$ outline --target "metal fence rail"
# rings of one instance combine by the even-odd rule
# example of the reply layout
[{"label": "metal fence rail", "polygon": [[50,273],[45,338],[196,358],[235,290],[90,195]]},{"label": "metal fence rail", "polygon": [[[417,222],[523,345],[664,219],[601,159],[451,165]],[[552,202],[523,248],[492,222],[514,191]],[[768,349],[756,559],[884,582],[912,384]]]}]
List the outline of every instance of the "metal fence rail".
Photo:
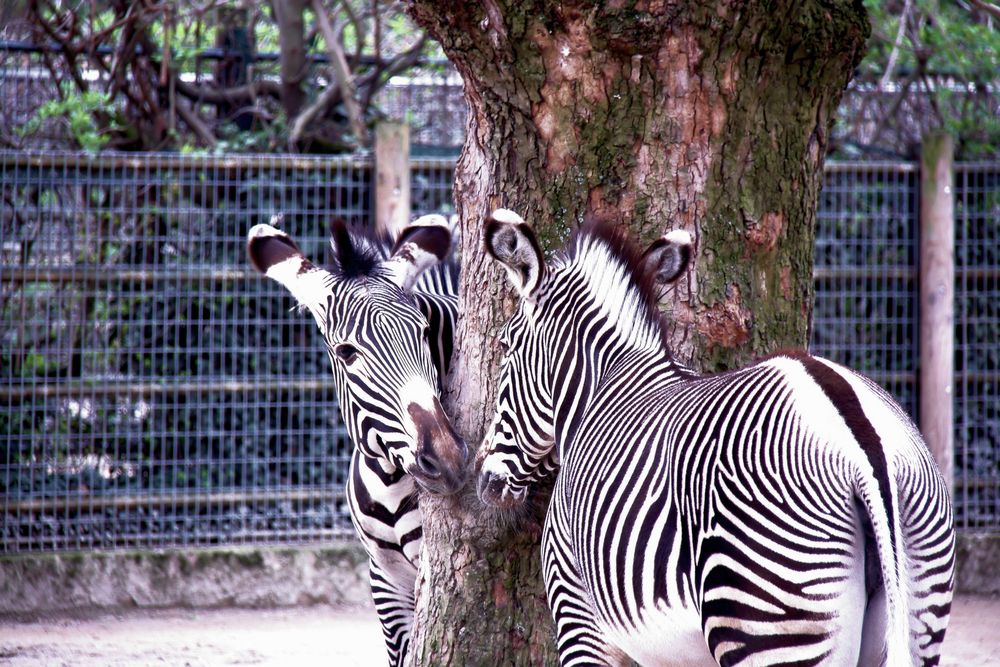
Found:
[{"label": "metal fence rail", "polygon": [[[328,379],[328,361],[308,318],[289,315],[290,301],[280,288],[252,273],[244,260],[244,231],[278,211],[308,256],[324,259],[328,221],[333,215],[370,224],[372,167],[368,158],[314,158],[259,156],[207,157],[0,152],[0,504],[3,552],[311,542],[351,532],[341,496],[349,451]],[[865,372],[888,388],[912,414],[917,408],[917,168],[907,164],[843,163],[828,165],[818,216],[813,351]],[[957,255],[956,504],[960,528],[1000,530],[1000,388],[997,381],[1000,332],[1000,166],[961,165],[956,178]],[[413,214],[450,210],[453,159],[412,162]]]}]

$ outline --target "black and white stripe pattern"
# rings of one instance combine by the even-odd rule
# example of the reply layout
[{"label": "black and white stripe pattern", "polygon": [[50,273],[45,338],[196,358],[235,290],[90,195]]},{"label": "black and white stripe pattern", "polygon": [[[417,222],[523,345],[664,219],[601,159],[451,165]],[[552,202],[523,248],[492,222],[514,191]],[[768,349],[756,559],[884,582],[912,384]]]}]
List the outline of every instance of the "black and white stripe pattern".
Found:
[{"label": "black and white stripe pattern", "polygon": [[954,566],[954,533],[949,493],[917,430],[895,402],[870,380],[836,364],[801,353],[780,354],[736,371],[700,377],[672,361],[655,301],[659,286],[684,272],[690,239],[676,232],[639,255],[620,228],[597,224],[578,233],[563,256],[545,267],[530,227],[506,210],[487,223],[487,251],[505,267],[523,304],[501,334],[508,350],[501,368],[496,415],[487,435],[478,491],[486,503],[515,504],[538,477],[559,466],[543,536],[543,567],[563,664],[617,664],[626,657],[647,665],[820,665],[936,665],[949,616]]},{"label": "black and white stripe pattern", "polygon": [[402,665],[407,653],[414,608],[414,586],[419,563],[422,528],[417,487],[441,494],[455,493],[463,484],[468,452],[464,442],[452,430],[438,399],[441,379],[448,370],[456,316],[457,268],[449,259],[451,230],[442,216],[424,216],[403,230],[394,245],[335,223],[331,232],[335,266],[329,271],[318,268],[306,259],[287,235],[269,225],[256,225],[248,235],[248,252],[255,267],[284,286],[313,315],[328,349],[343,420],[354,445],[346,494],[352,521],[369,556],[372,595],[385,637],[390,665]]}]

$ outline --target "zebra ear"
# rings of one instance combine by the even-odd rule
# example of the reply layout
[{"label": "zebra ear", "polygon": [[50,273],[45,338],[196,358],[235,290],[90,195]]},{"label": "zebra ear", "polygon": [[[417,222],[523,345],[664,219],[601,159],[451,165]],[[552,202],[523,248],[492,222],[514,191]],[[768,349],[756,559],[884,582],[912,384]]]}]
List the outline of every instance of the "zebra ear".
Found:
[{"label": "zebra ear", "polygon": [[652,276],[654,283],[662,288],[677,280],[686,270],[690,262],[692,245],[692,239],[690,234],[683,230],[673,230],[652,243],[643,254],[642,259],[645,273]]},{"label": "zebra ear", "polygon": [[545,274],[544,257],[537,239],[531,227],[517,214],[507,209],[496,209],[486,221],[484,236],[486,249],[492,258],[504,267],[513,286],[523,298],[533,298]]},{"label": "zebra ear", "polygon": [[249,230],[247,238],[247,252],[251,263],[255,269],[281,284],[293,295],[300,305],[310,308],[324,301],[329,291],[328,286],[330,274],[314,265],[303,255],[298,247],[288,234],[268,224],[257,224]]},{"label": "zebra ear", "polygon": [[391,280],[405,290],[409,290],[424,271],[444,260],[451,250],[452,234],[449,222],[444,216],[435,214],[419,217],[402,230],[387,260],[382,265]]}]

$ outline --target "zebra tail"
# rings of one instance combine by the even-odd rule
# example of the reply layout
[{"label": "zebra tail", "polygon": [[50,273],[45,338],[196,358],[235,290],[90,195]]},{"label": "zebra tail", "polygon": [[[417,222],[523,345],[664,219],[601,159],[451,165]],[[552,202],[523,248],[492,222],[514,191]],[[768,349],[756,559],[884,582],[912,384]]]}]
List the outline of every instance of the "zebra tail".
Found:
[{"label": "zebra tail", "polygon": [[909,630],[909,595],[905,587],[907,579],[905,550],[902,541],[898,503],[892,498],[885,498],[870,468],[858,474],[855,487],[855,495],[865,509],[872,527],[886,601],[886,630],[882,664],[888,667],[909,667],[913,665],[910,649]]}]

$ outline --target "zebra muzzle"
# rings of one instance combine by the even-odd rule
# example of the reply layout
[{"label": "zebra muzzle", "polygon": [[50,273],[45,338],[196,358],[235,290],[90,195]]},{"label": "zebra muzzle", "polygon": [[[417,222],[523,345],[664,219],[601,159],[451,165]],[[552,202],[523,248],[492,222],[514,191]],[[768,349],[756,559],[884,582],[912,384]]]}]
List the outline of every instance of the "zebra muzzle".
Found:
[{"label": "zebra muzzle", "polygon": [[505,476],[488,470],[482,470],[478,478],[477,485],[477,495],[484,504],[497,507],[510,508],[520,504],[524,498],[523,492],[514,494]]},{"label": "zebra muzzle", "polygon": [[463,439],[459,437],[452,427],[439,402],[435,399],[430,410],[415,403],[409,405],[408,412],[416,434],[416,453],[414,464],[408,471],[425,490],[441,495],[448,495],[456,493],[464,486],[468,459],[468,448]]}]

